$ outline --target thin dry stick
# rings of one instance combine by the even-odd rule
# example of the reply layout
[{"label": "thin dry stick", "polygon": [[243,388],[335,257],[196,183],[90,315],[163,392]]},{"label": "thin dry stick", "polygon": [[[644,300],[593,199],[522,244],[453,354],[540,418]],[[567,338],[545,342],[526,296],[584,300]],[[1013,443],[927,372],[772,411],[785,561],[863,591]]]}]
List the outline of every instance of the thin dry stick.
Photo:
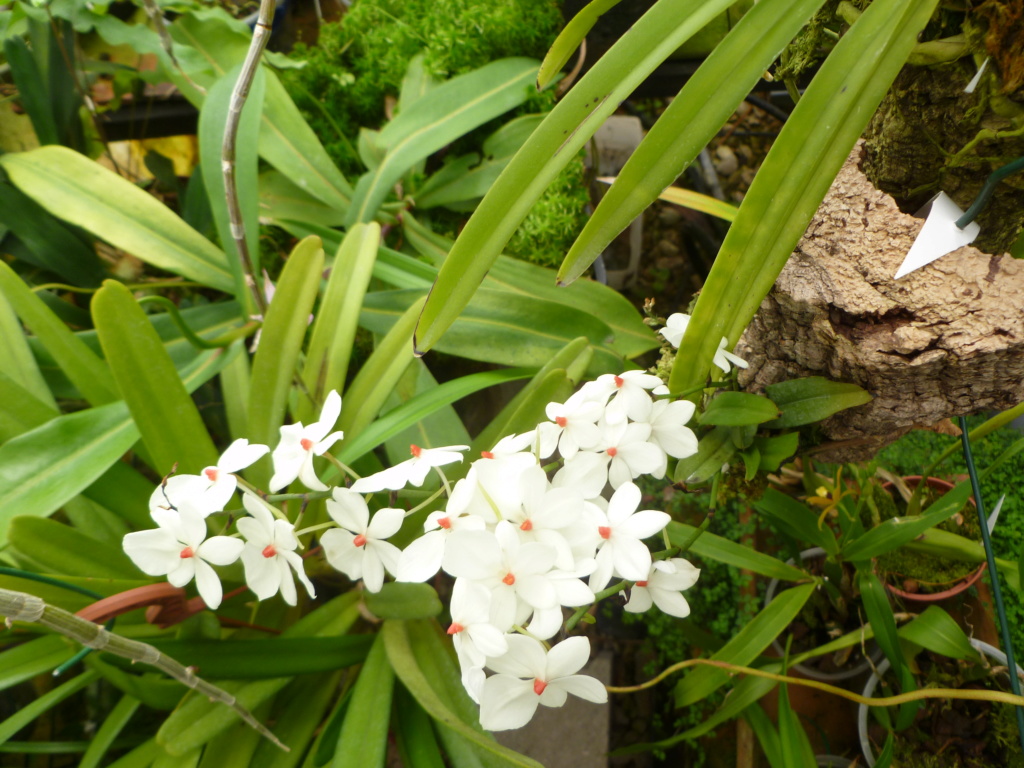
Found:
[{"label": "thin dry stick", "polygon": [[241,114],[255,75],[270,32],[270,27],[276,0],[261,0],[258,17],[254,28],[252,41],[231,95],[222,146],[222,169],[231,233],[241,262],[245,282],[253,297],[258,313],[265,316],[267,307],[265,296],[259,287],[245,235],[245,230],[238,195],[235,171],[236,146]]},{"label": "thin dry stick", "polygon": [[0,589],[0,615],[6,616],[6,623],[9,628],[14,621],[37,623],[92,649],[105,651],[128,659],[134,663],[141,662],[155,667],[186,686],[215,701],[228,705],[251,727],[286,752],[291,750],[227,692],[203,680],[194,674],[193,670],[162,654],[153,646],[119,636],[88,620],[46,603],[38,597],[22,592]]},{"label": "thin dry stick", "polygon": [[161,41],[162,45],[172,64],[187,82],[201,94],[206,95],[206,89],[193,81],[180,65],[173,50],[173,42],[165,24],[161,10],[155,0],[143,0],[144,7],[151,22]]},{"label": "thin dry stick", "polygon": [[633,693],[652,687],[673,673],[692,666],[712,666],[734,674],[746,674],[773,680],[778,682],[814,688],[868,706],[896,706],[911,701],[936,698],[999,702],[1024,707],[1024,697],[1000,691],[936,688],[921,689],[901,694],[884,697],[868,697],[822,682],[776,674],[757,669],[735,665],[711,659],[692,659],[670,666],[654,678],[640,685],[625,687],[605,686],[610,693]]}]

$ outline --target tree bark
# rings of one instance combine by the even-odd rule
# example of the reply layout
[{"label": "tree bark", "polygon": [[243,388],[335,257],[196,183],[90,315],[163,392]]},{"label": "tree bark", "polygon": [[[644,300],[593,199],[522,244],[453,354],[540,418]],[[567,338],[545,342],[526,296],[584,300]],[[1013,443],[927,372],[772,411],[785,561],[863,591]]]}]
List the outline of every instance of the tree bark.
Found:
[{"label": "tree bark", "polygon": [[742,339],[738,352],[751,363],[740,382],[752,391],[781,380],[813,375],[857,383],[875,396],[871,402],[828,419],[820,425],[826,441],[847,441],[823,457],[829,460],[863,460],[913,427],[932,426],[952,416],[1010,407],[1024,400],[1024,264],[1008,256],[990,255],[968,245],[895,282],[894,275],[924,222],[900,211],[893,198],[875,188],[860,169],[862,142],[849,157],[795,252]]}]

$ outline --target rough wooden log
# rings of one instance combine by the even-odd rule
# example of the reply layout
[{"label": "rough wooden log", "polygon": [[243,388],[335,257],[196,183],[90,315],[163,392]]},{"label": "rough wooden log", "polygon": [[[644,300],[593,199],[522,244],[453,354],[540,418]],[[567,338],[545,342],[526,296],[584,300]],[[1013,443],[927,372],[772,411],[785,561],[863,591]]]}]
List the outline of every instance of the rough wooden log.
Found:
[{"label": "rough wooden log", "polygon": [[1007,255],[989,255],[968,245],[897,281],[892,278],[924,222],[901,212],[892,198],[875,189],[859,169],[862,147],[858,145],[844,166],[796,250],[746,332],[737,351],[751,363],[740,382],[753,392],[779,380],[812,375],[856,383],[873,393],[874,401],[828,419],[822,426],[826,440],[850,442],[829,452],[828,460],[864,459],[912,428],[932,426],[952,416],[1010,407],[1024,400],[1024,264]]}]

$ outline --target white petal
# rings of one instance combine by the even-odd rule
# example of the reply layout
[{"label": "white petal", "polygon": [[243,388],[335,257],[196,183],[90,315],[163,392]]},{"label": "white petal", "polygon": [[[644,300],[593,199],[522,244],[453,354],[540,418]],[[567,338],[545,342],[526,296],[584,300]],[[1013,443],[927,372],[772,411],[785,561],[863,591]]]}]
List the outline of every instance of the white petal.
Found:
[{"label": "white petal", "polygon": [[539,697],[533,692],[533,681],[526,681],[504,675],[494,675],[484,681],[480,699],[480,723],[486,729],[492,731],[508,730],[523,727],[532,719],[539,703]]},{"label": "white petal", "polygon": [[640,581],[646,579],[650,571],[652,561],[650,551],[642,542],[635,539],[624,538],[612,543],[612,554],[615,571],[620,577],[632,581]]},{"label": "white petal", "polygon": [[531,679],[545,679],[546,667],[546,655],[543,645],[535,639],[519,634],[507,635],[508,652],[504,656],[488,658],[487,666],[496,673]]},{"label": "white petal", "polygon": [[366,551],[363,555],[362,567],[363,571],[363,582],[368,592],[375,593],[380,591],[384,582],[385,570],[382,561],[371,551]]},{"label": "white petal", "polygon": [[581,636],[574,636],[563,641],[554,646],[547,654],[546,667],[544,679],[549,681],[576,673],[588,662],[590,655],[590,643],[588,638]]},{"label": "white petal", "polygon": [[328,486],[321,482],[317,476],[315,470],[312,453],[310,451],[300,466],[298,474],[298,478],[304,486],[313,491],[323,491],[328,490]]},{"label": "white petal", "polygon": [[239,558],[244,547],[244,542],[236,538],[225,536],[216,536],[204,541],[196,551],[196,556],[213,565],[224,566],[232,564]]},{"label": "white petal", "polygon": [[549,683],[549,688],[554,686],[582,699],[596,703],[606,703],[608,699],[608,692],[604,685],[593,677],[582,675],[567,676]]},{"label": "white petal", "polygon": [[671,520],[669,514],[655,510],[643,510],[632,515],[616,527],[616,534],[623,534],[636,539],[645,539],[658,533],[666,527]]},{"label": "white petal", "polygon": [[258,444],[250,445],[247,439],[241,438],[232,443],[221,456],[217,463],[218,470],[228,473],[234,473],[250,466],[269,452],[269,446]]},{"label": "white petal", "polygon": [[653,603],[652,597],[650,591],[647,587],[634,586],[630,591],[629,599],[623,607],[625,611],[633,613],[643,613],[650,609]]},{"label": "white petal", "polygon": [[669,615],[675,616],[679,618],[686,618],[690,613],[690,609],[688,604],[684,597],[678,592],[655,588],[649,590],[654,601],[660,610]]},{"label": "white petal", "polygon": [[196,584],[199,594],[208,608],[216,611],[222,600],[223,592],[220,580],[211,566],[199,558],[195,558],[195,574]]},{"label": "white petal", "polygon": [[315,598],[315,588],[307,576],[304,570],[303,559],[296,552],[279,552],[278,556],[284,560],[290,567],[294,571],[295,575],[305,588],[310,598]]},{"label": "white petal", "polygon": [[437,530],[425,534],[415,540],[402,552],[397,565],[396,574],[397,580],[401,582],[424,582],[434,576],[440,569],[445,549],[447,534]]},{"label": "white petal", "polygon": [[360,494],[349,489],[338,487],[332,493],[333,499],[327,501],[326,506],[329,515],[341,526],[354,533],[365,534],[369,523],[369,510],[365,500]]},{"label": "white petal", "polygon": [[247,584],[260,600],[268,599],[277,593],[280,588],[280,571],[262,553],[251,545],[247,545],[241,555]]},{"label": "white petal", "polygon": [[367,536],[376,539],[386,539],[398,532],[401,527],[404,520],[404,513],[401,509],[385,508],[376,512],[370,522],[367,528]]}]

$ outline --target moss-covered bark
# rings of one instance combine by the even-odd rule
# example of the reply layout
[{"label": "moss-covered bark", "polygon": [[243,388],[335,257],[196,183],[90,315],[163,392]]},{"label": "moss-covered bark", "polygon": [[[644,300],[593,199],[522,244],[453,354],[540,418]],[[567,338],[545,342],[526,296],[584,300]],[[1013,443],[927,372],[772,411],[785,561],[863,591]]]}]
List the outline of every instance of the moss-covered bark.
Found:
[{"label": "moss-covered bark", "polygon": [[[973,202],[988,176],[996,169],[1024,155],[1024,0],[988,0],[964,20],[965,48],[991,57],[988,68],[975,93],[967,94],[964,89],[977,70],[971,55],[952,62],[929,65],[909,65],[902,71],[874,117],[866,133],[864,171],[875,186],[893,196],[905,212],[914,212],[941,188],[964,209]],[[978,220],[982,232],[974,245],[991,253],[1002,253],[1015,241],[1024,224],[1024,172],[1005,179]]]}]

